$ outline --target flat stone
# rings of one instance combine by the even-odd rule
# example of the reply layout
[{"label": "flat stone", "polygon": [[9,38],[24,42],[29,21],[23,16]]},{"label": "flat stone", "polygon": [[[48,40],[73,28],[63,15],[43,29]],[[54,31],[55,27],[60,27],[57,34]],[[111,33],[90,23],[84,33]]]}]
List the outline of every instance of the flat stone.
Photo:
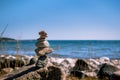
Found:
[{"label": "flat stone", "polygon": [[38,41],[36,44],[36,47],[40,47],[45,48],[50,46],[47,40],[46,40],[42,42]]},{"label": "flat stone", "polygon": [[2,69],[4,72],[9,73],[13,71],[13,68],[6,68]]},{"label": "flat stone", "polygon": [[35,50],[35,51],[38,56],[42,56],[50,53],[54,50],[51,48],[45,48],[41,49],[39,48]]}]

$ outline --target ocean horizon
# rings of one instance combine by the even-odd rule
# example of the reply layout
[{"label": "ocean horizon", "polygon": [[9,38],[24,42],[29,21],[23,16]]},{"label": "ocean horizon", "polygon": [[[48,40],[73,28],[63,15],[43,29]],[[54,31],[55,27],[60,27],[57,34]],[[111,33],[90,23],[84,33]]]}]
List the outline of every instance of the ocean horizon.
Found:
[{"label": "ocean horizon", "polygon": [[[120,40],[48,40],[50,44],[51,45],[49,46],[55,50],[50,54],[48,55],[51,56],[61,57],[80,58],[97,58],[105,56],[111,58],[120,58]],[[36,40],[19,40],[17,41],[4,41],[0,42],[0,54],[7,54],[14,55],[18,54],[23,55],[32,55],[32,56],[36,55],[35,51],[34,50],[36,49],[35,42],[36,44]]]}]

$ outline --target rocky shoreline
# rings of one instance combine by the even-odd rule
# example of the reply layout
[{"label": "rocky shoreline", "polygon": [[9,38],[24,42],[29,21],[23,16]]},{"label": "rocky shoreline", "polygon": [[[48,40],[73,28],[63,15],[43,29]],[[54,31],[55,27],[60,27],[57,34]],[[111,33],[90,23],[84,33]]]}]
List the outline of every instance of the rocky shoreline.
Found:
[{"label": "rocky shoreline", "polygon": [[[19,55],[15,56],[9,55],[0,55],[0,71],[1,77],[0,75],[0,80],[14,80],[12,79],[19,80],[48,80],[46,79],[53,80],[74,80],[76,79],[72,79],[71,75],[72,76],[81,79],[83,79],[87,77],[91,77],[95,78],[95,80],[101,79],[102,80],[120,80],[120,60],[118,59],[114,59],[112,60],[107,57],[103,57],[95,59],[86,59],[70,58],[66,58],[52,57],[48,57],[48,62],[46,67],[42,68],[37,68],[35,65],[35,64],[38,59],[39,58],[35,56]],[[68,77],[69,75],[69,79]]]}]

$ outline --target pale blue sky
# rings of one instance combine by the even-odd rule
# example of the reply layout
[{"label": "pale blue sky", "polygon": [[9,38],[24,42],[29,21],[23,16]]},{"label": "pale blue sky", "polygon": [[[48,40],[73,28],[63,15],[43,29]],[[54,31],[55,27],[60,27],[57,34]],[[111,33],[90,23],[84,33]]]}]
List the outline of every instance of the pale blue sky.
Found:
[{"label": "pale blue sky", "polygon": [[5,27],[7,23],[8,25],[8,29],[7,27],[6,31],[3,36],[18,39],[36,39],[39,37],[38,32],[42,30],[45,30],[48,34],[48,38],[46,39],[62,39],[87,40],[120,40],[120,0],[0,0],[0,34]]}]

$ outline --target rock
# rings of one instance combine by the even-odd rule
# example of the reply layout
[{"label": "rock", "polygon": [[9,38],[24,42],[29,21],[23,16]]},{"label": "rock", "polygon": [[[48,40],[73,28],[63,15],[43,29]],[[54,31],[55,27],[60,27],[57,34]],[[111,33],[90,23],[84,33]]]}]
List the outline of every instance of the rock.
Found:
[{"label": "rock", "polygon": [[89,70],[89,66],[86,61],[82,59],[78,59],[76,62],[74,68],[73,66],[73,70],[78,70],[76,71],[80,70],[79,71]]},{"label": "rock", "polygon": [[93,59],[89,59],[89,61],[96,65],[100,65],[100,64],[97,60]]},{"label": "rock", "polygon": [[111,62],[115,65],[119,65],[120,63],[120,61],[118,60],[111,60]]},{"label": "rock", "polygon": [[101,57],[99,61],[102,63],[109,63],[110,61],[111,60],[107,57]]},{"label": "rock", "polygon": [[95,59],[89,59],[87,63],[89,64],[91,72],[92,71],[94,71],[99,69],[99,67],[100,63]]},{"label": "rock", "polygon": [[84,74],[88,77],[96,77],[97,76],[96,72],[89,72],[83,71]]},{"label": "rock", "polygon": [[85,71],[89,70],[89,66],[86,61],[82,59],[78,59],[75,64],[75,65],[71,71],[70,70],[70,74],[76,77],[83,78],[87,76],[88,75],[86,75],[81,71]]},{"label": "rock", "polygon": [[30,65],[35,64],[37,61],[37,59],[35,58],[31,58],[29,64]]},{"label": "rock", "polygon": [[4,58],[6,59],[16,59],[16,57],[11,55],[9,55]]},{"label": "rock", "polygon": [[51,57],[50,59],[51,63],[53,63],[55,65],[60,65],[60,62],[61,64],[64,60],[64,58],[57,58]]},{"label": "rock", "polygon": [[14,67],[14,70],[19,70],[21,68],[19,67]]},{"label": "rock", "polygon": [[42,56],[50,53],[54,50],[51,48],[39,48],[35,49],[35,51],[38,56]]},{"label": "rock", "polygon": [[50,46],[47,40],[43,40],[45,41],[37,41],[36,46],[36,47],[40,48],[38,47],[42,48],[45,48]]},{"label": "rock", "polygon": [[41,68],[27,73],[18,77],[16,76],[18,75],[13,75],[17,77],[12,77],[7,79],[7,80],[11,79],[11,80],[15,79],[16,80],[67,80],[65,79],[66,77],[64,73],[63,71],[62,73],[62,69],[58,67],[54,66],[47,66],[47,70],[46,68]]},{"label": "rock", "polygon": [[14,80],[42,80],[40,75],[36,72],[31,72],[27,74],[17,78]]},{"label": "rock", "polygon": [[60,65],[67,68],[69,67],[69,61],[67,60],[65,60],[61,62]]},{"label": "rock", "polygon": [[106,63],[102,64],[102,65],[100,69],[97,74],[98,78],[103,79],[104,78],[108,78],[109,80],[110,77],[114,72],[120,70],[118,68],[112,65]]},{"label": "rock", "polygon": [[64,59],[67,60],[69,63],[69,65],[72,69],[75,65],[76,59],[68,58]]},{"label": "rock", "polygon": [[2,69],[5,73],[9,73],[13,71],[13,68],[6,68]]},{"label": "rock", "polygon": [[40,39],[45,39],[47,37],[47,33],[44,31],[40,31],[39,34],[40,36],[41,34]]},{"label": "rock", "polygon": [[5,57],[5,55],[0,55],[0,59],[1,58]]},{"label": "rock", "polygon": [[86,75],[81,71],[77,70],[76,70],[74,70],[70,72],[71,75],[79,78],[84,78],[88,76]]},{"label": "rock", "polygon": [[61,68],[53,66],[49,66],[51,67],[48,67],[48,76],[46,80],[66,80],[66,76],[64,72],[63,72]]},{"label": "rock", "polygon": [[62,68],[66,74],[68,74],[70,69],[69,61],[65,60],[61,62],[58,66]]},{"label": "rock", "polygon": [[46,66],[48,61],[47,56],[40,56],[37,61],[36,66],[38,68],[42,68]]},{"label": "rock", "polygon": [[120,71],[117,71],[115,72],[111,75],[110,80],[120,80]]}]

